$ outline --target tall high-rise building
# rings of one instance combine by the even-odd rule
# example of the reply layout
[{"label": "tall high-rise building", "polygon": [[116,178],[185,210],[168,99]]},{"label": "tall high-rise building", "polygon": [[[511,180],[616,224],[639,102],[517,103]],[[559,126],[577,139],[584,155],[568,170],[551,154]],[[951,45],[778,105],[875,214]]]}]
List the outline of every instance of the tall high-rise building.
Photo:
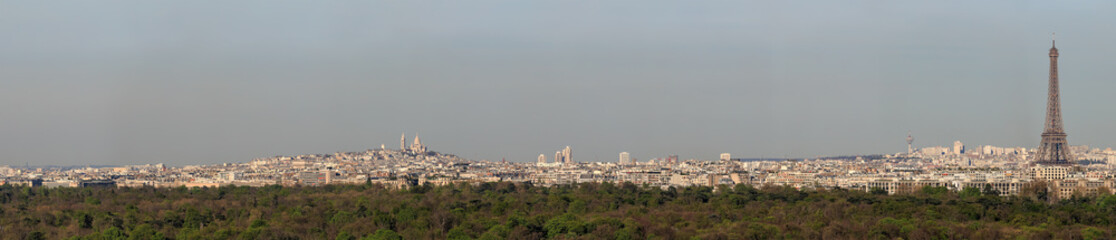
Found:
[{"label": "tall high-rise building", "polygon": [[564,159],[562,156],[562,151],[556,151],[555,155],[554,156],[554,163],[558,163],[559,164],[563,163]]},{"label": "tall high-rise building", "polygon": [[960,155],[963,153],[965,153],[965,144],[960,141],[953,141],[953,154]]},{"label": "tall high-rise building", "polygon": [[562,150],[562,154],[564,158],[564,159],[563,163],[567,164],[571,164],[573,163],[572,156],[572,151],[570,147],[571,146],[567,146]]},{"label": "tall high-rise building", "polygon": [[1063,128],[1063,123],[1061,115],[1058,70],[1057,60],[1059,53],[1052,39],[1052,47],[1049,51],[1050,65],[1049,73],[1048,100],[1044,130],[1041,136],[1041,140],[1038,152],[1034,159],[1034,163],[1049,165],[1072,165],[1074,161],[1066,138],[1067,136]]},{"label": "tall high-rise building", "polygon": [[545,164],[546,162],[546,158],[545,154],[541,154],[538,156],[537,163],[541,164]]},{"label": "tall high-rise building", "polygon": [[632,163],[631,162],[631,158],[629,153],[627,152],[623,152],[619,153],[619,164],[623,165]]},{"label": "tall high-rise building", "polygon": [[953,146],[952,153],[956,155],[959,155],[964,153],[964,144],[960,141],[955,141]]},{"label": "tall high-rise building", "polygon": [[400,147],[400,151],[406,151],[408,148],[406,146],[405,132],[401,134]]}]

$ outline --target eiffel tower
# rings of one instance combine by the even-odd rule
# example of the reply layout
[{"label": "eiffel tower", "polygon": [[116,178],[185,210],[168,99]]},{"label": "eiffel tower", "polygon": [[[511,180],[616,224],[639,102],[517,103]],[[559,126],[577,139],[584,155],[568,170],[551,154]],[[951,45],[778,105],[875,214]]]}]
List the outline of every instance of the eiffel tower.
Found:
[{"label": "eiffel tower", "polygon": [[1049,52],[1050,62],[1048,102],[1045,125],[1037,155],[1034,159],[1034,164],[1051,165],[1073,165],[1074,161],[1066,139],[1067,135],[1063,128],[1063,123],[1061,115],[1057,59],[1059,55],[1058,51],[1052,39],[1052,47]]}]

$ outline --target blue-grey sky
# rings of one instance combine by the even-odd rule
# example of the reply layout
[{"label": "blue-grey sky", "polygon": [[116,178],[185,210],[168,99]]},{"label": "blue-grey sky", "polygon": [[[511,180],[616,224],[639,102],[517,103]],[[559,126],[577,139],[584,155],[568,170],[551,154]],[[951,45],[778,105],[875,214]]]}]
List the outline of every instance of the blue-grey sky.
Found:
[{"label": "blue-grey sky", "polygon": [[739,157],[797,157],[901,152],[908,129],[914,133],[916,147],[947,145],[958,139],[969,145],[1037,146],[1044,116],[1050,32],[1058,32],[1065,125],[1071,145],[1116,146],[1115,100],[1116,4],[1111,1],[934,1],[918,2],[874,1],[159,1],[16,1],[0,1],[0,165],[165,163],[175,165],[239,162],[267,156],[364,150],[385,144],[397,149],[399,133],[418,134],[431,149],[475,159],[530,161],[570,144],[578,161],[614,161],[622,150],[641,160],[677,154],[683,158],[714,159],[724,151]]}]

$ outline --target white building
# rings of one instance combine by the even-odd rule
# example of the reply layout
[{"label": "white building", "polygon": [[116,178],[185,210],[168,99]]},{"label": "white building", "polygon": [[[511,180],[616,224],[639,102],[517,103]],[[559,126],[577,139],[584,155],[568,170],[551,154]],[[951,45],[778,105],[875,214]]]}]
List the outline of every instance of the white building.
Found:
[{"label": "white building", "polygon": [[568,164],[572,163],[572,151],[570,147],[566,146],[564,149],[556,152],[555,155],[554,161],[557,163]]}]

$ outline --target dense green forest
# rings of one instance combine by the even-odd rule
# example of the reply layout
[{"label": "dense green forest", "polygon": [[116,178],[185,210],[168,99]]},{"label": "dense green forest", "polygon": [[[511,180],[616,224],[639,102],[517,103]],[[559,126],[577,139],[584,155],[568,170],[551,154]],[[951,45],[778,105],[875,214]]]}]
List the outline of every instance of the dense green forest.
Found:
[{"label": "dense green forest", "polygon": [[125,188],[40,188],[0,186],[0,233],[3,239],[539,239],[747,239],[811,238],[934,239],[1046,238],[1077,239],[1112,238],[1116,228],[1116,195],[1071,199],[1049,204],[1041,195],[1003,197],[973,189],[957,192],[928,187],[912,194],[892,195],[851,190],[800,191],[787,187],[723,186],[716,191],[709,187],[692,187],[663,190],[629,184],[598,183],[549,187],[501,182],[475,185],[421,186],[400,190],[374,185],[334,185],[315,187]]}]

